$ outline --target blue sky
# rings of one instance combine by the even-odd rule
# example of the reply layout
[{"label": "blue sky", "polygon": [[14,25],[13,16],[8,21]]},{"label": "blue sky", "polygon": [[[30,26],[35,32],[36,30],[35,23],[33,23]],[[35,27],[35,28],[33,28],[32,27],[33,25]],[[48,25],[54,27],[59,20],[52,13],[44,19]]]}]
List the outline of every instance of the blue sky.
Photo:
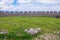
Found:
[{"label": "blue sky", "polygon": [[0,0],[0,11],[60,11],[60,0]]}]

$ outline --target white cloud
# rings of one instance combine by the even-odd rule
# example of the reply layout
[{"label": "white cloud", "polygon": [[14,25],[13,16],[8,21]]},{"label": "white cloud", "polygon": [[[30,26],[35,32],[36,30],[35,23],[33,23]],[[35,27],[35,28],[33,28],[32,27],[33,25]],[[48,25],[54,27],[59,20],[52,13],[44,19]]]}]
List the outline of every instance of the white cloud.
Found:
[{"label": "white cloud", "polygon": [[15,1],[13,0],[1,0],[0,3],[0,4],[7,3],[13,3]]},{"label": "white cloud", "polygon": [[56,3],[60,2],[60,1],[56,0],[37,0],[34,2],[41,3],[45,3],[49,4]]},{"label": "white cloud", "polygon": [[[12,7],[14,5],[10,4],[14,2],[11,0],[1,0],[0,3],[0,10],[9,10],[9,7]],[[8,4],[7,5],[7,3],[8,3]]]},{"label": "white cloud", "polygon": [[15,0],[6,0],[6,2],[11,3],[15,2],[13,1]]},{"label": "white cloud", "polygon": [[4,5],[2,4],[5,3],[5,0],[1,0],[0,3],[0,5]]},{"label": "white cloud", "polygon": [[16,7],[12,6],[8,7],[9,6],[2,7],[0,10],[4,10],[7,11],[5,10],[12,11],[59,11],[60,9],[60,7],[56,6],[52,7],[42,6],[34,6],[29,4],[28,6],[26,5],[14,6]]},{"label": "white cloud", "polygon": [[33,0],[17,0],[18,3],[29,3]]},{"label": "white cloud", "polygon": [[11,4],[15,1],[13,0],[1,0],[0,3],[0,7],[3,6],[13,5]]},{"label": "white cloud", "polygon": [[[11,3],[15,2],[11,0],[2,0],[0,3],[0,10],[6,10],[4,11],[8,10],[11,11],[9,10],[14,11],[44,11],[48,10],[46,11],[51,10],[60,10],[60,6],[55,6],[53,7],[49,6],[51,7],[45,6],[35,6],[30,3],[31,2],[33,1],[31,0],[17,0],[18,3],[22,3],[23,5],[20,4],[16,6],[12,5]],[[49,4],[53,3],[57,3],[60,2],[60,1],[54,0],[37,0],[34,2],[41,3],[51,3]],[[10,6],[6,5],[6,1],[7,2],[11,5]],[[27,3],[28,4],[23,4],[23,3]],[[40,4],[39,3],[39,5],[40,5]]]},{"label": "white cloud", "polygon": [[55,0],[57,4],[58,2],[60,5],[60,0]]}]

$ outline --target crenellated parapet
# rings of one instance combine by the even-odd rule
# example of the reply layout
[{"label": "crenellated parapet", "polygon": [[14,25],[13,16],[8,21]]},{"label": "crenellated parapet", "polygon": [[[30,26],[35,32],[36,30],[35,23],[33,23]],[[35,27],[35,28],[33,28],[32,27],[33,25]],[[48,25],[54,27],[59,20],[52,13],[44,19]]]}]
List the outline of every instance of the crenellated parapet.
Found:
[{"label": "crenellated parapet", "polygon": [[0,11],[0,16],[55,16],[59,15],[60,17],[60,12],[56,11]]}]

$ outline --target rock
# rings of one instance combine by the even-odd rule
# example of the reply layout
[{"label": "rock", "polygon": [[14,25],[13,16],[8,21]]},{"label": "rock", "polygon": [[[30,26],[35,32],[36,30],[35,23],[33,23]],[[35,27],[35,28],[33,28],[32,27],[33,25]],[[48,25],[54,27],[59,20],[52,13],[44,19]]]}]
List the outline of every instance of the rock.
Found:
[{"label": "rock", "polygon": [[25,29],[25,33],[26,32],[33,35],[38,33],[42,30],[39,28],[32,28],[28,29]]},{"label": "rock", "polygon": [[8,30],[2,29],[0,29],[0,34],[8,34]]},{"label": "rock", "polygon": [[34,28],[36,29],[34,30],[41,31],[41,29],[39,28]]},{"label": "rock", "polygon": [[2,29],[0,29],[0,34],[3,34],[4,36],[4,40],[6,40],[7,36],[5,35],[9,33],[8,30]]},{"label": "rock", "polygon": [[40,40],[44,40],[42,39],[47,40],[59,40],[59,36],[52,34],[43,34],[40,36]]}]

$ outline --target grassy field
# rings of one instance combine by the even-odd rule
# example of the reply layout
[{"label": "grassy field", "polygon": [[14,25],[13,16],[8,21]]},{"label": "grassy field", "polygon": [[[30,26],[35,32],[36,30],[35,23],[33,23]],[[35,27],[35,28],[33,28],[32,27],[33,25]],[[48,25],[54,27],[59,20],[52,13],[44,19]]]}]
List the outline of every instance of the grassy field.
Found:
[{"label": "grassy field", "polygon": [[[8,37],[7,40],[26,40],[24,39],[28,40],[32,40],[33,39],[31,35],[30,37],[30,35],[25,33],[24,30],[24,29],[29,28],[41,28],[42,32],[41,30],[40,35],[46,33],[53,33],[57,31],[60,31],[60,18],[46,17],[0,17],[0,29],[5,29],[9,31],[9,34],[5,35]],[[3,36],[1,34],[0,39],[1,40],[3,40]]]}]

